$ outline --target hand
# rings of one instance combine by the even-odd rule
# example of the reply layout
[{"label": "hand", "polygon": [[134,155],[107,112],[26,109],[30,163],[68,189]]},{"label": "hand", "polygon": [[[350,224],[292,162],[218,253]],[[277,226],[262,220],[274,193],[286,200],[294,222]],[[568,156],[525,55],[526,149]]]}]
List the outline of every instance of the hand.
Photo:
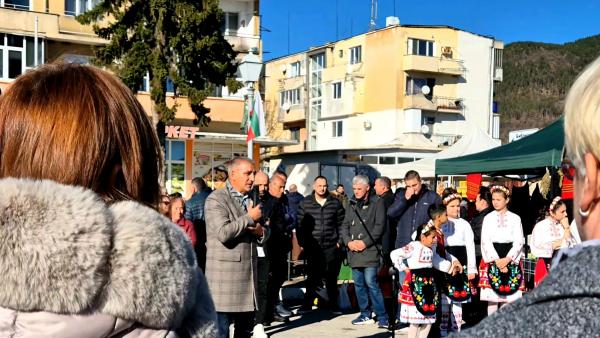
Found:
[{"label": "hand", "polygon": [[475,279],[476,278],[476,274],[472,273],[468,274],[468,280],[470,281]]},{"label": "hand", "polygon": [[461,273],[463,272],[463,268],[461,263],[457,260],[454,260],[452,263],[452,268],[454,273],[451,275],[455,275],[457,273]]},{"label": "hand", "polygon": [[358,252],[359,251],[357,245],[356,240],[355,240],[348,242],[348,245],[347,245],[350,250],[350,251],[354,252]]},{"label": "hand", "polygon": [[570,228],[570,226],[568,222],[568,218],[566,217],[564,217],[560,222],[560,223],[563,227],[565,230]]},{"label": "hand", "polygon": [[246,230],[247,231],[254,235],[258,237],[263,237],[264,233],[264,229],[260,223],[255,223],[255,225],[251,227],[247,227]]},{"label": "hand", "polygon": [[360,252],[366,249],[366,247],[365,243],[361,240],[355,240],[355,247],[356,251]]},{"label": "hand", "polygon": [[406,200],[409,200],[414,194],[414,189],[411,187],[407,187],[405,192],[405,196]]},{"label": "hand", "polygon": [[506,266],[502,268],[500,268],[500,271],[503,273],[507,273],[508,272],[508,268]]},{"label": "hand", "polygon": [[498,268],[502,271],[503,268],[507,268],[505,267],[510,263],[511,259],[508,257],[504,257],[506,258],[501,258],[496,260],[495,262]]},{"label": "hand", "polygon": [[260,204],[255,207],[253,206],[253,202],[251,201],[250,200],[247,209],[248,210],[247,212],[248,214],[255,222],[259,220],[262,216],[261,206]]},{"label": "hand", "polygon": [[554,250],[558,249],[562,246],[563,242],[563,240],[561,239],[557,240],[556,240],[552,242],[552,249]]}]

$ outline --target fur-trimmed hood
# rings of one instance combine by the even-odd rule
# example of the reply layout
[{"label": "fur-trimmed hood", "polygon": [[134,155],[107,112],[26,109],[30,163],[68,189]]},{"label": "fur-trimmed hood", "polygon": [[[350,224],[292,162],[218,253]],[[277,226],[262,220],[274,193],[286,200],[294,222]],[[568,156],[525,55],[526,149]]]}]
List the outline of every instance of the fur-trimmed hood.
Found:
[{"label": "fur-trimmed hood", "polygon": [[46,180],[40,181],[7,178],[0,181],[0,307],[23,312],[41,311],[59,314],[91,315],[98,314],[108,315],[143,325],[148,328],[173,330],[183,337],[216,336],[216,315],[204,276],[198,269],[193,248],[182,230],[157,212],[136,202],[119,202],[108,206],[93,192],[80,187],[69,186]]}]

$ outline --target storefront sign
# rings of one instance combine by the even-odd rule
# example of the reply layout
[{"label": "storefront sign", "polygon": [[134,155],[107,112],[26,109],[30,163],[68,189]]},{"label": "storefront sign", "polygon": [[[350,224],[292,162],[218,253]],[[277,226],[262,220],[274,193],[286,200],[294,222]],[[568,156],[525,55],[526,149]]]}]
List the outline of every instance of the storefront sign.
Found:
[{"label": "storefront sign", "polygon": [[197,127],[177,126],[165,126],[165,134],[167,134],[167,138],[190,139],[194,139],[196,134],[196,133],[201,129]]}]

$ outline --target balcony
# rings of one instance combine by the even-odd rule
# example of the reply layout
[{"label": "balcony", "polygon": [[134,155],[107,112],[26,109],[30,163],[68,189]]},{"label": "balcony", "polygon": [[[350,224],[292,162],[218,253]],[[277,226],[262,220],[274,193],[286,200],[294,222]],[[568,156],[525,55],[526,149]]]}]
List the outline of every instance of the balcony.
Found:
[{"label": "balcony", "polygon": [[232,45],[235,51],[242,52],[246,53],[253,49],[259,50],[260,44],[260,37],[258,36],[245,34],[233,33],[227,33],[223,35],[227,41]]},{"label": "balcony", "polygon": [[462,113],[463,107],[462,103],[463,99],[459,98],[438,96],[427,97],[421,94],[416,94],[414,95],[409,95],[405,96],[404,104],[405,103],[404,109],[408,109],[412,108],[430,111],[434,111],[448,113]]},{"label": "balcony", "polygon": [[303,106],[301,105],[290,106],[290,109],[286,110],[281,107],[278,108],[279,112],[279,122],[284,123],[284,124],[298,122],[306,120],[306,114]]},{"label": "balcony", "polygon": [[418,55],[404,55],[404,69],[408,72],[413,71],[440,74],[444,74],[454,76],[462,76],[465,70],[462,60],[446,58],[447,57],[434,57]]}]

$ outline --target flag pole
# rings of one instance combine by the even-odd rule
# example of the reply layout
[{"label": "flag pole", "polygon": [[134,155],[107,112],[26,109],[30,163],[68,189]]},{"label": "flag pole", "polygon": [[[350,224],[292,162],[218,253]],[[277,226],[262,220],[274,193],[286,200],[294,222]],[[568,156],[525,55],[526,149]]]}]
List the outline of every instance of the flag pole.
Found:
[{"label": "flag pole", "polygon": [[[249,110],[254,109],[252,108],[253,104],[253,100],[254,92],[253,82],[249,82],[249,91],[247,97],[248,95],[249,105]],[[247,157],[252,160],[253,160],[253,141],[252,139],[247,142]],[[248,128],[250,128],[250,123],[248,123]]]}]

